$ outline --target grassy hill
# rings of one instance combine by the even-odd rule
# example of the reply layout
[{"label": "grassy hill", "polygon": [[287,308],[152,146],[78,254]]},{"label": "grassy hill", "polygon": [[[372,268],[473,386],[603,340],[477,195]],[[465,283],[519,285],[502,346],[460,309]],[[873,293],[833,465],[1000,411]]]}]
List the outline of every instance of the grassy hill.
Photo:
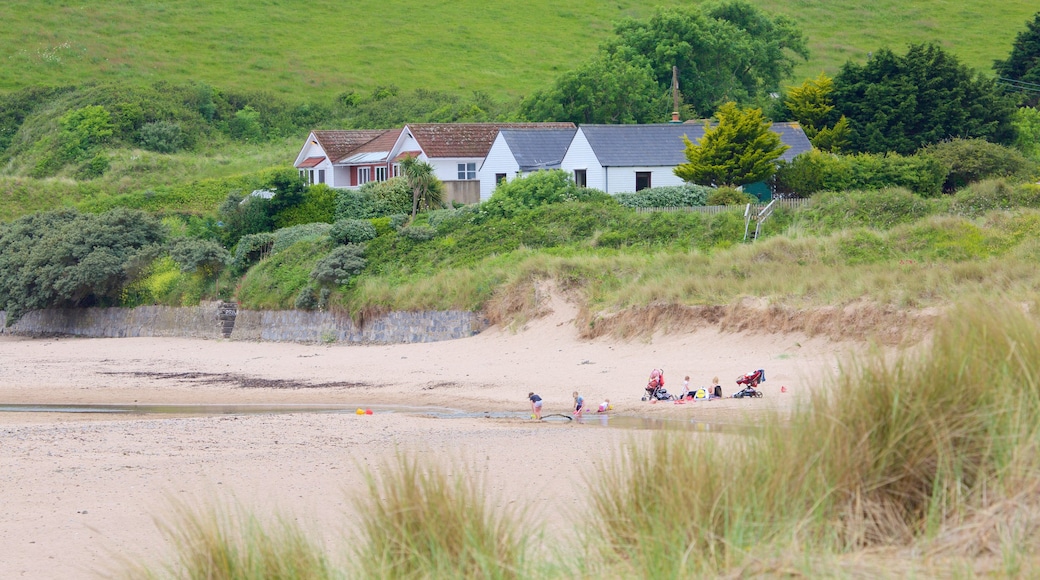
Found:
[{"label": "grassy hill", "polygon": [[[521,95],[551,83],[557,74],[588,58],[612,31],[612,23],[623,17],[645,17],[654,7],[681,4],[674,0],[645,3],[628,0],[533,0],[522,3],[489,4],[478,0],[385,3],[375,0],[290,2],[286,0],[224,0],[168,2],[149,0],[58,0],[5,0],[0,10],[4,23],[0,31],[0,92],[32,85],[56,85],[94,81],[140,83],[201,81],[224,89],[263,90],[307,100],[331,96],[350,89],[366,90],[382,84],[462,92],[484,91],[498,98]],[[1007,55],[1014,37],[1037,7],[1031,0],[1004,0],[996,10],[990,1],[882,0],[867,3],[851,0],[751,0],[767,10],[794,18],[809,38],[813,57],[798,69],[798,78],[837,70],[848,58],[860,60],[882,45],[900,49],[909,42],[938,41],[972,66],[989,72],[992,61]]]}]

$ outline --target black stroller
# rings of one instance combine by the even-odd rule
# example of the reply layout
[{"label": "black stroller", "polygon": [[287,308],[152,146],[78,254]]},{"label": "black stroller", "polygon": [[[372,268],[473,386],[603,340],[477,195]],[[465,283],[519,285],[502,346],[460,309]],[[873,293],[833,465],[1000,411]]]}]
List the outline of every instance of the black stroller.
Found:
[{"label": "black stroller", "polygon": [[755,388],[762,382],[766,381],[764,369],[759,369],[751,373],[739,376],[736,381],[738,385],[744,385],[743,389],[733,395],[733,398],[762,398],[762,393]]}]

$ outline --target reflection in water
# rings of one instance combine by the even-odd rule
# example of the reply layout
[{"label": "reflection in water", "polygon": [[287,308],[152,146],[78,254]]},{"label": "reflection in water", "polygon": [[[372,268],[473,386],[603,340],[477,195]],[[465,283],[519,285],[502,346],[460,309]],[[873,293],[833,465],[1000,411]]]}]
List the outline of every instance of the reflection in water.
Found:
[{"label": "reflection in water", "polygon": [[[314,404],[232,404],[183,404],[179,405],[99,404],[0,404],[0,412],[103,414],[199,416],[296,413],[356,413],[359,406],[355,404],[324,405]],[[574,423],[591,426],[636,430],[673,430],[703,432],[715,432],[741,430],[735,426],[689,420],[663,419],[602,413],[595,413],[575,418]],[[375,413],[395,413],[418,414],[429,417],[450,419],[456,418],[523,419],[528,417],[528,412],[469,412],[443,407],[395,405],[360,405],[365,409],[370,409]],[[565,415],[551,415],[544,418],[550,421],[556,418],[566,421],[569,417]]]}]

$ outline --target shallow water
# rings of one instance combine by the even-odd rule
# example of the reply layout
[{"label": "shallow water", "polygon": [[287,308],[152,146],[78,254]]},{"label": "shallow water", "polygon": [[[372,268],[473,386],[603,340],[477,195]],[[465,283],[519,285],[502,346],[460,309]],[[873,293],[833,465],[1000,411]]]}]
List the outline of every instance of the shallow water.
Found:
[{"label": "shallow water", "polygon": [[[371,410],[373,414],[401,413],[448,419],[471,418],[506,419],[526,419],[531,416],[526,412],[473,412],[443,407],[427,406],[387,405],[303,404],[187,404],[165,405],[133,404],[0,404],[0,413],[32,413],[115,414],[139,416],[158,415],[197,416],[302,413],[355,414],[359,408]],[[708,432],[733,431],[733,426],[689,420],[663,419],[623,415],[591,414],[575,419],[559,414],[543,416],[543,422],[549,422],[637,430],[674,430]]]}]

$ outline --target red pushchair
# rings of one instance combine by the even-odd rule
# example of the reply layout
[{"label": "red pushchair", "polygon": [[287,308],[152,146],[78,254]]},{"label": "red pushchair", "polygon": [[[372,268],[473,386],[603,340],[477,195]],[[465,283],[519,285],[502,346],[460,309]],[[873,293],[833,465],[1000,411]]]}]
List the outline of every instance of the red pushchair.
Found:
[{"label": "red pushchair", "polygon": [[754,372],[742,375],[737,377],[736,381],[738,385],[744,385],[743,389],[732,396],[735,398],[758,398],[762,397],[762,393],[757,390],[758,385],[766,380],[765,376],[764,369],[759,369]]},{"label": "red pushchair", "polygon": [[646,387],[646,393],[642,398],[643,401],[652,400],[674,400],[675,396],[668,393],[664,386],[664,381],[663,370],[659,369],[654,369],[651,373],[649,381]]}]

